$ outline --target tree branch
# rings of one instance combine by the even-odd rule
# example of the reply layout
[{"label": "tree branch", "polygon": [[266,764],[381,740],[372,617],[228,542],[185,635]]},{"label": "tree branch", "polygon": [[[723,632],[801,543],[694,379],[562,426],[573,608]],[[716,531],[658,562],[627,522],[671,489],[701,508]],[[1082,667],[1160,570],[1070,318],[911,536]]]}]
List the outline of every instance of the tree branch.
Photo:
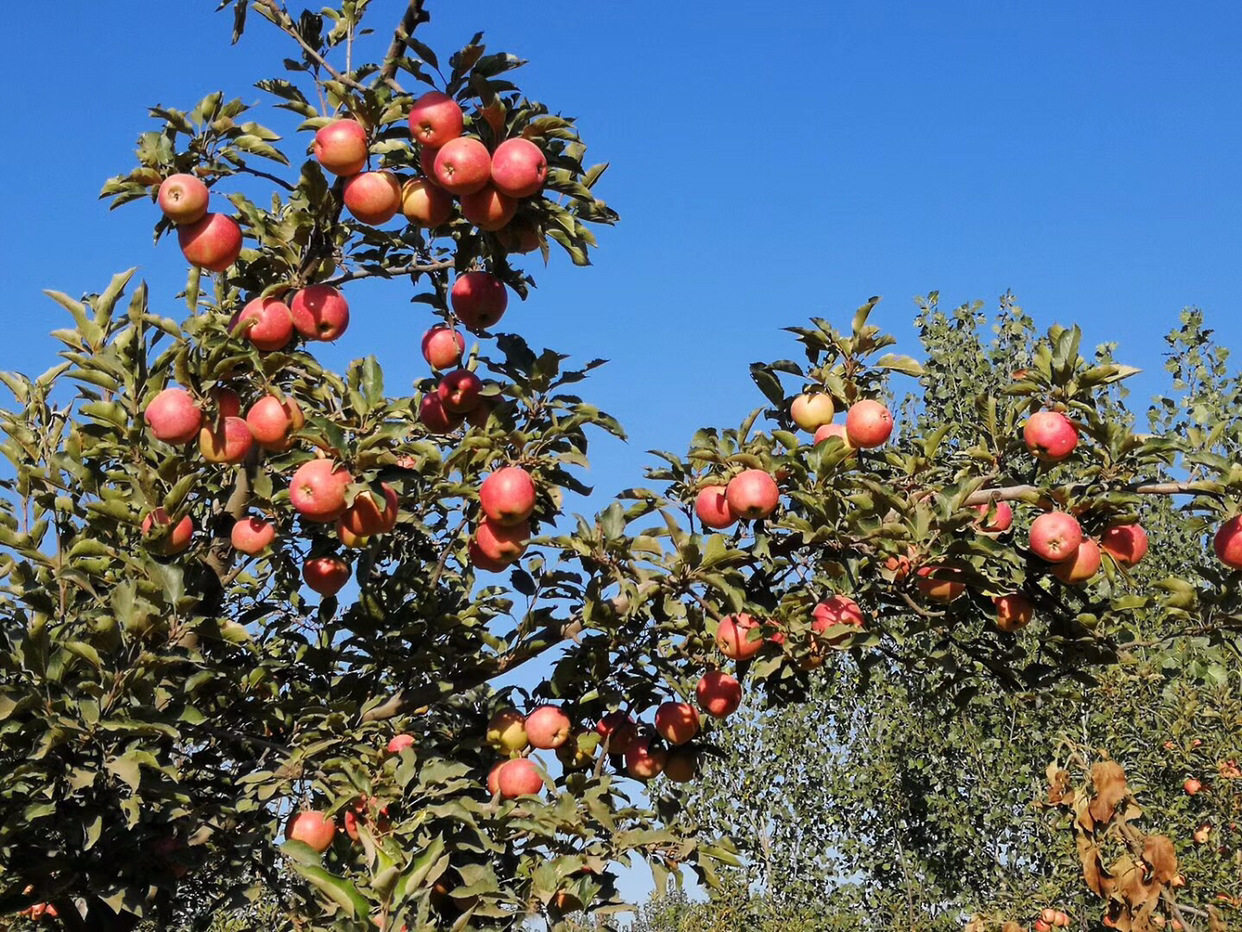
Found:
[{"label": "tree branch", "polygon": [[414,263],[404,267],[393,269],[360,269],[347,272],[328,280],[323,284],[336,285],[355,280],[373,277],[381,277],[387,279],[407,274],[420,273],[428,273],[452,269],[455,265],[455,259],[446,259],[425,264]]},{"label": "tree branch", "polygon": [[[966,506],[986,504],[993,501],[1014,501],[1043,495],[1044,491],[1041,487],[1029,484],[1017,485],[978,490],[967,497],[962,504]],[[1136,483],[1128,486],[1128,491],[1141,495],[1175,495],[1217,491],[1218,484],[1210,481],[1188,481],[1186,482]]]},{"label": "tree branch", "polygon": [[407,47],[407,42],[419,25],[430,21],[430,15],[423,8],[423,0],[411,0],[400,23],[396,29],[391,43],[383,59],[384,63],[378,77],[381,82],[400,90],[394,81],[397,68],[397,61],[404,53]]},{"label": "tree branch", "polygon": [[273,0],[254,0],[254,5],[262,11],[266,11],[268,20],[296,40],[310,59],[329,73],[337,81],[355,90],[366,92],[366,86],[339,72],[334,68],[313,48],[303,39],[291,17]]}]

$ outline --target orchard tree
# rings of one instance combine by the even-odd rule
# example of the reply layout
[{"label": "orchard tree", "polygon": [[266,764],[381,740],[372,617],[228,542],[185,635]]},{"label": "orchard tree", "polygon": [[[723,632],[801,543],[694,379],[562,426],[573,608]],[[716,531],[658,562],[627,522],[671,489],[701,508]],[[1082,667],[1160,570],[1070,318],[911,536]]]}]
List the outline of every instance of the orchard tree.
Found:
[{"label": "orchard tree", "polygon": [[[1005,350],[1021,371],[1002,385],[981,362],[966,423],[921,420],[953,386],[868,323],[869,301],[843,331],[821,318],[794,330],[807,358],[752,367],[767,404],[735,429],[705,429],[595,516],[566,514],[565,493],[582,492],[589,431],[622,428],[568,390],[592,369],[496,328],[522,322],[515,300],[533,300],[529,256],[587,264],[596,226],[618,219],[593,192],[605,165],[588,166],[573,121],[526,97],[512,81],[521,59],[485,49],[481,33],[443,60],[415,36],[428,13],[411,2],[379,62],[358,64],[366,2],[295,16],[273,0],[232,0],[235,38],[256,15],[297,43],[284,77],[259,82],[275,108],[301,119],[289,143],[220,92],[185,111],[156,107],[133,169],[103,187],[115,205],[143,200],[190,265],[180,324],[127,272],[83,299],[50,293],[71,317],[59,363],[37,378],[5,374],[14,407],[1,413],[12,474],[0,512],[2,560],[0,909],[77,929],[126,929],[144,920],[202,925],[264,905],[266,922],[307,929],[488,929],[620,911],[615,865],[643,859],[661,883],[687,865],[710,885],[738,858],[683,814],[684,791],[742,703],[801,704],[848,653],[863,681],[890,665],[935,674],[962,705],[994,683],[1040,695],[1127,660],[1147,611],[1178,624],[1210,671],[1236,662],[1238,537],[1235,421],[1162,424],[1164,432],[1139,435],[1115,415],[1115,388],[1133,369],[1080,355],[1077,329],[1054,328],[1044,340],[1009,329]],[[421,341],[429,372],[409,396],[390,397],[374,357],[333,373],[316,361],[315,344],[340,337],[358,307],[349,284],[363,278],[407,280],[430,325]],[[1128,584],[1148,500],[1183,495],[1184,570],[1163,587],[1136,593]],[[907,409],[895,439],[890,375],[923,380],[923,401]],[[537,657],[552,667],[522,689],[497,685]],[[1217,528],[1217,565],[1200,538]],[[1158,909],[1177,901],[1162,881]]]}]

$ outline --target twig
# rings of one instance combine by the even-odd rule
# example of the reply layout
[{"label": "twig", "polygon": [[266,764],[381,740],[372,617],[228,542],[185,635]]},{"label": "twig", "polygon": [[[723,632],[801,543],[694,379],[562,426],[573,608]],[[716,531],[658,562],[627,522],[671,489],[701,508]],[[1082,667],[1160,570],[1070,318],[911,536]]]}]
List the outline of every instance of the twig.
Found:
[{"label": "twig", "polygon": [[402,89],[394,81],[397,68],[397,62],[404,53],[409,39],[419,25],[430,20],[430,16],[423,8],[423,0],[411,0],[400,23],[396,29],[390,46],[383,59],[384,63],[378,77],[380,81],[399,91]]},{"label": "twig", "polygon": [[[1044,490],[1038,486],[1030,484],[1017,485],[979,490],[966,497],[962,505],[966,506],[986,504],[993,501],[1011,501],[1044,494]],[[1127,487],[1130,492],[1141,495],[1168,495],[1191,494],[1199,492],[1213,492],[1217,484],[1209,481],[1190,481],[1184,482],[1142,483],[1133,484]]]},{"label": "twig", "polygon": [[363,92],[367,90],[366,86],[339,72],[334,68],[313,48],[304,40],[290,17],[279,6],[274,0],[254,0],[255,6],[268,12],[268,19],[298,42],[309,58],[325,70],[337,81],[355,90]]},{"label": "twig", "polygon": [[294,192],[298,189],[283,178],[251,167],[245,164],[236,166],[239,171],[269,180],[290,192]]},{"label": "twig", "polygon": [[453,268],[456,260],[446,259],[426,264],[415,263],[404,267],[393,269],[363,269],[353,270],[328,280],[323,284],[336,285],[355,280],[373,277],[391,278],[405,274],[438,272]]}]

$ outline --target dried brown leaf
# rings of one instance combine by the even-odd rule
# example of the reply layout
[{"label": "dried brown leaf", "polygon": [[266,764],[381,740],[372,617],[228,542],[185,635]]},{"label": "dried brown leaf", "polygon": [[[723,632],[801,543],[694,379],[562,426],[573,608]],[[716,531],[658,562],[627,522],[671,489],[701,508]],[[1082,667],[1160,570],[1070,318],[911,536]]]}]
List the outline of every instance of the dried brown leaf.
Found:
[{"label": "dried brown leaf", "polygon": [[1090,815],[1097,824],[1110,822],[1117,805],[1127,795],[1126,775],[1121,766],[1114,761],[1102,761],[1095,764],[1092,769],[1092,781],[1095,794],[1090,806]]},{"label": "dried brown leaf", "polygon": [[1173,842],[1166,836],[1156,835],[1146,837],[1142,858],[1143,862],[1150,868],[1151,878],[1154,883],[1161,886],[1168,885],[1177,874],[1177,860]]}]

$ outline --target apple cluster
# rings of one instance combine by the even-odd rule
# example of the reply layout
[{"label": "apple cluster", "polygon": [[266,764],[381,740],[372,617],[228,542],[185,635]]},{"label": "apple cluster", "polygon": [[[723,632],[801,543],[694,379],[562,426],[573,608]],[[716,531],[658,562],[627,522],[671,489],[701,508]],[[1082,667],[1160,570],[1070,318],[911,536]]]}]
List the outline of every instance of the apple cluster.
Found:
[{"label": "apple cluster", "polygon": [[1040,916],[1034,923],[1035,932],[1051,932],[1051,928],[1067,928],[1070,924],[1070,917],[1063,911],[1045,907],[1041,912]]},{"label": "apple cluster", "polygon": [[210,195],[207,186],[196,176],[186,173],[177,173],[165,178],[158,189],[157,202],[167,219],[177,226],[179,244],[185,257],[192,265],[215,272],[223,272],[237,260],[242,248],[242,231],[236,220],[225,214],[209,212]]}]

